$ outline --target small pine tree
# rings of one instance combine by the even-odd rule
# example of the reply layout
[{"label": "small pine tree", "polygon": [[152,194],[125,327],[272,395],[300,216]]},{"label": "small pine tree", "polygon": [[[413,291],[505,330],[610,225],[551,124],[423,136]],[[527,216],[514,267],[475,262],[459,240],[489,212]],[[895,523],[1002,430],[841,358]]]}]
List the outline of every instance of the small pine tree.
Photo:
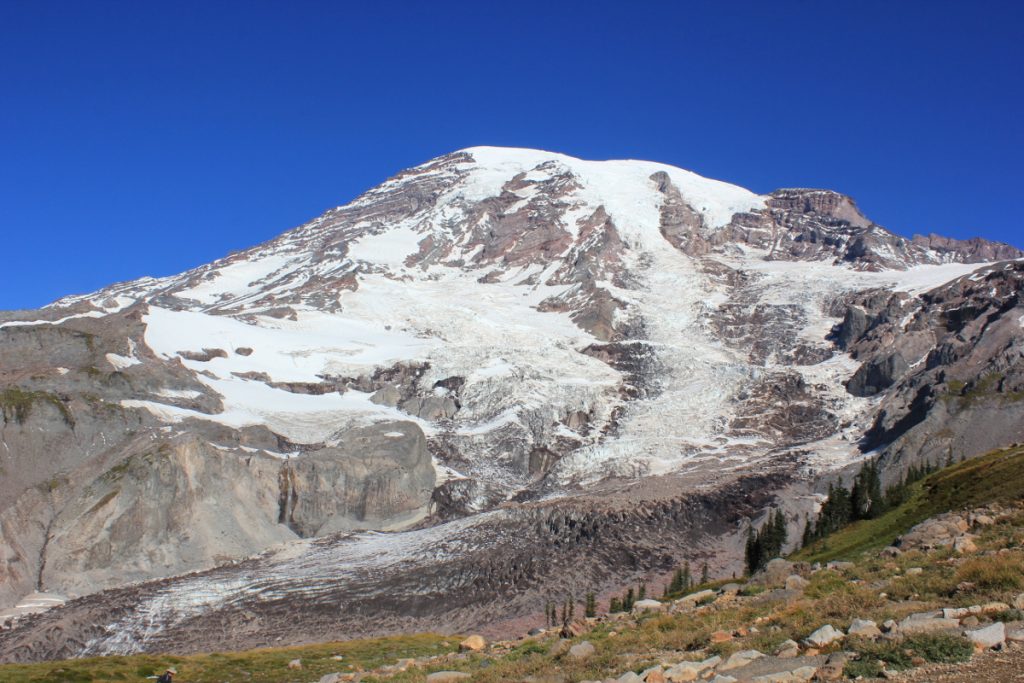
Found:
[{"label": "small pine tree", "polygon": [[748,575],[754,574],[760,566],[760,550],[757,535],[752,525],[748,529],[748,533],[745,548],[745,559],[746,571]]},{"label": "small pine tree", "polygon": [[764,567],[770,560],[780,555],[787,539],[787,528],[786,521],[781,509],[777,509],[768,519],[759,531],[755,531],[753,526],[749,527],[745,550],[745,559],[748,574],[753,574]]},{"label": "small pine tree", "polygon": [[646,599],[646,582],[640,582],[638,586],[637,595],[637,601]]},{"label": "small pine tree", "polygon": [[635,595],[634,590],[631,586],[627,591],[623,599],[623,611],[631,611],[635,603]]},{"label": "small pine tree", "polygon": [[677,595],[683,592],[684,588],[684,573],[682,567],[677,567],[673,574],[672,578],[666,589],[666,595]]},{"label": "small pine tree", "polygon": [[609,604],[609,613],[617,613],[622,611],[622,605],[620,599],[616,597],[611,597]]},{"label": "small pine tree", "polygon": [[684,565],[682,575],[682,582],[681,591],[689,591],[693,583],[691,573],[690,564],[688,560],[684,562]]},{"label": "small pine tree", "polygon": [[593,592],[586,593],[585,602],[585,617],[592,618],[596,616],[596,598]]},{"label": "small pine tree", "polygon": [[705,585],[709,583],[710,579],[709,572],[709,568],[707,562],[705,561],[702,566],[701,577],[701,584]]},{"label": "small pine tree", "polygon": [[781,509],[776,509],[772,525],[770,531],[771,536],[770,541],[771,542],[769,556],[773,558],[780,556],[787,540],[787,525],[785,517]]}]

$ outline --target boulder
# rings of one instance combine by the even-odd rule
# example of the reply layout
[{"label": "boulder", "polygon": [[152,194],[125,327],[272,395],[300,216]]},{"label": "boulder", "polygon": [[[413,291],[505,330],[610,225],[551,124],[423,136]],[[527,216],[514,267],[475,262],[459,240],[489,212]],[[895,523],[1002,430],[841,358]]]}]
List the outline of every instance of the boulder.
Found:
[{"label": "boulder", "polygon": [[911,615],[899,622],[898,629],[900,633],[905,635],[949,631],[953,631],[958,629],[960,625],[958,619],[949,619],[938,616],[925,616]]},{"label": "boulder", "polygon": [[985,603],[981,606],[981,614],[994,614],[1006,611],[1010,609],[1010,605],[1006,603],[995,601],[991,602]]},{"label": "boulder", "polygon": [[732,633],[721,630],[711,632],[709,639],[711,644],[716,644],[731,641],[733,637]]},{"label": "boulder", "polygon": [[798,575],[794,574],[786,578],[785,587],[787,590],[802,591],[806,589],[809,584],[808,580]]},{"label": "boulder", "polygon": [[290,670],[302,670],[302,664],[300,659],[293,659],[288,663],[287,668]]},{"label": "boulder", "polygon": [[642,677],[646,683],[667,683],[667,680],[664,674],[662,666],[657,666],[645,671],[642,675]]},{"label": "boulder", "polygon": [[831,561],[826,564],[827,568],[834,571],[844,572],[852,569],[856,566],[855,563],[847,561]]},{"label": "boulder", "polygon": [[711,679],[711,683],[737,683],[737,678],[727,675],[720,674]]},{"label": "boulder", "polygon": [[625,673],[617,679],[616,678],[617,683],[643,683],[643,679],[639,675],[634,672],[629,671]]},{"label": "boulder", "polygon": [[471,635],[461,642],[459,646],[460,651],[478,651],[483,650],[486,646],[486,641],[482,636],[476,635]]},{"label": "boulder", "polygon": [[568,656],[574,659],[580,660],[585,659],[594,655],[596,651],[595,646],[588,641],[583,641],[572,646],[568,651]]},{"label": "boulder", "polygon": [[709,589],[705,589],[685,596],[677,600],[673,604],[674,607],[685,608],[691,608],[695,606],[699,603],[712,598],[715,596],[715,591]]},{"label": "boulder", "polygon": [[671,683],[685,683],[698,680],[701,674],[705,669],[700,668],[700,662],[681,662],[671,667],[664,672],[665,679]]},{"label": "boulder", "polygon": [[1024,593],[1020,593],[1014,598],[1013,603],[1013,607],[1017,609],[1024,610]]},{"label": "boulder", "polygon": [[956,608],[942,608],[942,614],[943,618],[954,619],[963,619],[970,615],[980,613],[981,608],[979,604],[975,606]]},{"label": "boulder", "polygon": [[720,656],[715,656],[699,662],[680,662],[667,669],[664,673],[666,680],[672,683],[678,683],[698,680],[704,673],[711,670],[722,661]]},{"label": "boulder", "polygon": [[641,613],[647,611],[663,611],[665,607],[664,603],[653,599],[643,599],[635,602],[632,609],[633,613]]},{"label": "boulder", "polygon": [[818,668],[816,672],[816,678],[820,681],[830,681],[841,680],[844,675],[844,669],[848,659],[847,654],[840,652],[830,654],[825,664]]},{"label": "boulder", "polygon": [[1006,638],[1005,624],[1001,622],[996,622],[981,629],[969,629],[964,631],[964,636],[973,643],[976,649],[980,650],[1001,648],[1004,645]]},{"label": "boulder", "polygon": [[732,670],[745,666],[758,659],[765,657],[764,654],[756,650],[744,650],[732,654],[722,663],[718,665],[717,670],[721,672]]},{"label": "boulder", "polygon": [[323,676],[319,679],[318,683],[340,683],[341,679],[341,673],[330,673]]},{"label": "boulder", "polygon": [[800,648],[798,643],[792,640],[785,640],[776,650],[773,656],[786,659],[798,657],[800,654]]},{"label": "boulder", "polygon": [[765,567],[758,573],[757,578],[759,582],[771,587],[778,587],[784,585],[787,578],[795,573],[795,564],[780,558],[776,558],[769,561]]},{"label": "boulder", "polygon": [[1016,622],[1011,625],[1006,625],[1006,641],[1018,643],[1024,642],[1024,626],[1020,622]]},{"label": "boulder", "polygon": [[819,648],[825,647],[841,640],[845,637],[842,631],[835,629],[832,625],[828,624],[816,630],[805,639],[809,645]]},{"label": "boulder", "polygon": [[858,636],[866,638],[875,638],[879,637],[883,634],[875,622],[870,620],[854,619],[851,624],[847,632],[849,636]]},{"label": "boulder", "polygon": [[751,683],[806,683],[814,679],[818,669],[812,666],[803,666],[792,670],[756,676],[749,679]]},{"label": "boulder", "polygon": [[454,683],[458,681],[462,681],[471,679],[471,675],[463,672],[449,671],[439,671],[427,675],[426,680],[427,683]]},{"label": "boulder", "polygon": [[960,536],[954,539],[953,546],[953,550],[958,553],[975,553],[978,549],[976,545],[970,537],[966,535]]}]

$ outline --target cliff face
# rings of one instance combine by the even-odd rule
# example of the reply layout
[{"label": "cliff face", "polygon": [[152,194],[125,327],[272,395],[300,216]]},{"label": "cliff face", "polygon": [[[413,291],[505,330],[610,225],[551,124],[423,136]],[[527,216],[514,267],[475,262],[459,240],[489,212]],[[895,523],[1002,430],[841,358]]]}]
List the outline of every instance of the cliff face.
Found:
[{"label": "cliff face", "polygon": [[[0,314],[0,529],[0,606],[10,606],[34,589],[81,596],[136,581],[210,570],[218,591],[246,591],[254,577],[226,567],[285,542],[295,557],[258,560],[283,576],[303,563],[344,565],[349,548],[378,550],[395,561],[367,571],[364,609],[388,604],[397,626],[403,610],[436,619],[422,604],[429,583],[446,586],[452,571],[482,581],[478,567],[512,562],[505,611],[534,609],[550,585],[613,584],[624,571],[642,574],[695,551],[702,517],[686,516],[686,546],[652,513],[642,540],[626,530],[635,522],[628,501],[671,512],[688,500],[711,501],[724,567],[747,518],[769,503],[773,490],[741,503],[713,492],[758,477],[775,488],[853,463],[865,451],[878,451],[894,472],[918,460],[975,453],[1022,437],[1020,415],[1020,251],[991,242],[899,237],[866,219],[849,197],[826,190],[787,189],[761,196],[669,166],[637,161],[590,162],[533,150],[473,148],[432,160],[267,243],[176,276],[122,283],[34,311]],[[157,647],[161,635],[118,626],[134,640],[109,640],[81,624],[108,619],[95,599],[66,632],[65,654]],[[577,533],[533,534],[540,518],[617,530],[607,553]],[[549,571],[522,569],[531,553],[550,552],[552,542],[579,566],[568,584]],[[414,591],[393,573],[402,561],[417,567],[434,544],[445,549],[445,560]],[[189,590],[172,580],[122,595],[152,600],[148,620],[171,627],[155,596]],[[471,593],[459,625],[494,616],[482,593]],[[15,629],[29,656],[43,656],[26,624]],[[217,620],[220,607],[201,601],[188,618]],[[268,621],[251,623],[252,644],[272,632]],[[626,507],[596,505],[604,486]],[[793,524],[813,500],[794,494]],[[318,594],[300,582],[287,599]],[[401,529],[404,535],[357,535]]]}]

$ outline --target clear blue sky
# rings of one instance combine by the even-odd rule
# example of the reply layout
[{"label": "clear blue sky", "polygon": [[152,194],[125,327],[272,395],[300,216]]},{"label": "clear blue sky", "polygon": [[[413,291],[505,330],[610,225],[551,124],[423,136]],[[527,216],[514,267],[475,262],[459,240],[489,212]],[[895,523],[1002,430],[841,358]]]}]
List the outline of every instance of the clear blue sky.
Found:
[{"label": "clear blue sky", "polygon": [[0,0],[0,308],[36,307],[58,297],[141,276],[172,274],[278,235],[409,166],[472,144],[537,147],[589,158],[640,158],[670,163],[762,192],[785,186],[827,187],[851,194],[871,218],[902,234],[932,231],[958,237],[978,235],[1024,246],[1021,220],[1024,101],[1024,2],[1007,2],[682,2],[440,2],[137,2]]}]

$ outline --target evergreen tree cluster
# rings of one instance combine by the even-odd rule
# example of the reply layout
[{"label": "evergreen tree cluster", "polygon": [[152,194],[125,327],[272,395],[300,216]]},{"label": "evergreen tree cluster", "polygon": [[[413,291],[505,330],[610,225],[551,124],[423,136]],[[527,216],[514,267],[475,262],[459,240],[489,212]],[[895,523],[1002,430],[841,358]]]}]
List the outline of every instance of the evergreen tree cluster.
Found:
[{"label": "evergreen tree cluster", "polygon": [[610,601],[609,612],[612,613],[630,611],[637,601],[645,599],[646,595],[646,583],[640,582],[636,588],[630,587],[621,598],[612,597]]},{"label": "evergreen tree cluster", "polygon": [[785,518],[781,510],[777,510],[756,533],[752,526],[749,530],[745,550],[745,561],[748,574],[754,574],[765,566],[772,559],[780,555],[787,538],[786,523]]},{"label": "evergreen tree cluster", "polygon": [[877,461],[869,461],[864,464],[856,476],[851,489],[845,488],[842,484],[829,486],[828,495],[815,521],[806,520],[801,546],[806,546],[829,535],[854,521],[876,518],[906,501],[911,485],[936,470],[935,466],[926,463],[923,467],[912,466],[900,482],[889,487],[883,493]]},{"label": "evergreen tree cluster", "polygon": [[707,562],[704,562],[702,566],[699,581],[695,578],[691,572],[691,567],[689,561],[685,561],[684,564],[676,569],[670,581],[664,588],[664,597],[668,598],[681,596],[691,590],[697,585],[707,584],[710,580],[709,568]]},{"label": "evergreen tree cluster", "polygon": [[665,593],[666,597],[682,595],[685,592],[689,591],[692,586],[692,579],[689,561],[686,561],[683,566],[676,569],[670,582],[666,588]]}]

